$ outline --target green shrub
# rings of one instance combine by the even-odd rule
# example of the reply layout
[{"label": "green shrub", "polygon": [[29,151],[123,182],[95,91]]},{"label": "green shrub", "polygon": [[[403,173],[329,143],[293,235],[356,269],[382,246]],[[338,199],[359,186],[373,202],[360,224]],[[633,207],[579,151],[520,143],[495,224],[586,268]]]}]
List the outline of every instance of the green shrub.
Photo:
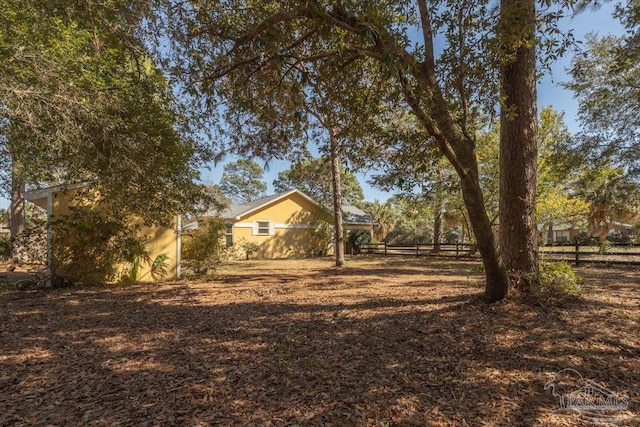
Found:
[{"label": "green shrub", "polygon": [[360,254],[360,246],[366,244],[371,243],[371,233],[366,230],[354,230],[347,233],[347,247],[349,252],[353,254]]},{"label": "green shrub", "polygon": [[[120,278],[121,282],[135,282],[140,280],[149,274],[156,282],[162,279],[166,276],[169,257],[167,253],[161,253],[154,259],[151,258],[148,249],[149,237],[131,237],[126,239],[121,250],[123,259],[128,265],[122,273]],[[140,277],[140,268],[145,265],[148,267],[148,271]]]},{"label": "green shrub", "polygon": [[4,259],[5,260],[9,259],[11,255],[11,238],[9,233],[5,233],[7,234],[0,234],[0,258]]},{"label": "green shrub", "polygon": [[567,296],[579,296],[581,292],[580,282],[580,278],[569,264],[563,261],[552,263],[542,263],[539,270],[538,279],[533,288],[534,293],[544,295]]},{"label": "green shrub", "polygon": [[129,266],[123,273],[121,277],[121,281],[128,282],[136,282],[139,278],[139,270],[143,263],[149,264],[152,262],[149,254],[147,250],[148,243],[147,239],[132,237],[125,240],[125,244],[122,249],[122,256]]},{"label": "green shrub", "polygon": [[367,230],[354,230],[348,233],[348,242],[354,247],[358,247],[361,245],[371,243],[371,233]]},{"label": "green shrub", "polygon": [[599,245],[598,249],[598,253],[601,254],[605,254],[609,252],[613,246],[613,245],[610,241],[606,240],[605,240]]},{"label": "green shrub", "polygon": [[157,255],[150,265],[150,269],[148,273],[152,276],[153,279],[157,281],[163,279],[167,274],[168,261],[170,259],[167,253],[162,253]]},{"label": "green shrub", "polygon": [[28,227],[22,231],[14,238],[10,238],[10,236],[5,236],[9,239],[8,246],[3,247],[4,255],[8,255],[6,259],[11,258],[13,263],[21,264],[26,263],[34,263],[38,264],[46,262],[46,243],[47,229],[46,220],[41,218],[31,218],[28,223]]},{"label": "green shrub", "polygon": [[240,249],[245,255],[245,259],[248,260],[252,254],[257,252],[260,250],[260,246],[258,243],[249,241],[243,238],[242,237],[238,243],[239,250]]},{"label": "green shrub", "polygon": [[128,228],[121,218],[117,218],[105,212],[87,207],[73,207],[69,213],[56,219],[52,246],[54,263],[53,268],[54,275],[53,280],[55,285],[87,283],[102,283],[118,279],[117,265],[126,259],[126,254],[130,236],[135,232]]},{"label": "green shrub", "polygon": [[194,275],[199,276],[207,274],[211,270],[216,270],[221,261],[224,232],[226,227],[225,222],[217,218],[211,218],[206,220],[200,221],[199,228],[190,233],[186,239],[184,239],[182,254],[183,258],[191,268]]},{"label": "green shrub", "polygon": [[[53,285],[61,285],[114,282],[135,282],[150,274],[154,280],[158,280],[167,274],[168,255],[162,254],[152,260],[148,250],[149,236],[135,237],[140,231],[140,227],[121,213],[114,212],[97,203],[89,206],[71,206],[67,214],[61,215],[55,219],[52,239]],[[142,266],[148,267],[148,271],[142,275]]]}]

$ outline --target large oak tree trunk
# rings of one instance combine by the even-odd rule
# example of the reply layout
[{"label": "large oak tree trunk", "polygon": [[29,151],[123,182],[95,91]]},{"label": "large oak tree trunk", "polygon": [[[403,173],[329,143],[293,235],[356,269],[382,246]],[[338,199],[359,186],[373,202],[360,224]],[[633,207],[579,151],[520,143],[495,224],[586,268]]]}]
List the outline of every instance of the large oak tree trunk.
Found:
[{"label": "large oak tree trunk", "polygon": [[439,173],[435,185],[434,210],[433,241],[433,252],[436,253],[440,252],[441,248],[442,220],[443,206],[444,202],[442,177]]},{"label": "large oak tree trunk", "polygon": [[508,288],[508,277],[493,233],[492,226],[484,205],[484,197],[480,186],[477,159],[474,140],[453,118],[437,79],[434,53],[433,36],[428,5],[425,0],[417,1],[425,44],[425,58],[423,62],[413,64],[411,71],[418,85],[424,92],[429,94],[428,112],[423,108],[412,87],[405,82],[403,86],[405,98],[411,107],[414,113],[425,129],[433,138],[440,151],[455,169],[460,178],[463,197],[469,216],[469,224],[477,240],[479,250],[485,270],[485,298],[492,303],[506,297]]},{"label": "large oak tree trunk", "polygon": [[10,214],[10,230],[11,238],[14,239],[22,232],[26,229],[25,210],[25,183],[18,165],[14,162],[12,162],[11,169],[11,191]]},{"label": "large oak tree trunk", "polygon": [[535,207],[537,160],[537,117],[534,37],[535,33],[535,1],[501,0],[501,33],[507,52],[515,55],[504,65],[502,71],[502,93],[505,100],[501,112],[500,153],[500,209],[499,214],[501,251],[506,268],[518,285],[527,291],[538,270],[538,256],[537,233],[535,218]]},{"label": "large oak tree trunk", "polygon": [[344,237],[342,213],[342,196],[341,187],[340,164],[337,142],[335,136],[334,131],[330,129],[330,152],[331,168],[333,192],[333,206],[335,242],[335,251],[336,267],[344,267],[345,263],[344,250]]},{"label": "large oak tree trunk", "polygon": [[441,243],[442,237],[441,239],[442,221],[442,210],[436,203],[436,210],[434,218],[434,222],[433,229],[434,227],[433,236],[433,253],[439,253],[441,249]]},{"label": "large oak tree trunk", "polygon": [[[469,225],[477,240],[478,250],[481,256],[485,272],[485,298],[490,302],[498,301],[506,297],[509,281],[493,231],[492,224],[485,209],[483,193],[480,184],[477,159],[474,141],[457,126],[448,111],[446,103],[438,87],[434,77],[425,76],[417,69],[416,76],[423,86],[432,88],[433,98],[429,117],[421,110],[410,93],[405,92],[405,96],[416,116],[433,137],[439,149],[455,169],[460,179],[463,199],[469,215]],[[438,124],[438,128],[434,127],[434,122]]]},{"label": "large oak tree trunk", "polygon": [[506,297],[508,289],[508,278],[495,237],[490,219],[484,205],[484,197],[479,182],[477,163],[474,151],[466,149],[458,152],[458,157],[466,167],[464,173],[460,173],[462,193],[469,217],[469,224],[476,238],[479,251],[485,271],[485,298],[491,302],[498,301]]}]

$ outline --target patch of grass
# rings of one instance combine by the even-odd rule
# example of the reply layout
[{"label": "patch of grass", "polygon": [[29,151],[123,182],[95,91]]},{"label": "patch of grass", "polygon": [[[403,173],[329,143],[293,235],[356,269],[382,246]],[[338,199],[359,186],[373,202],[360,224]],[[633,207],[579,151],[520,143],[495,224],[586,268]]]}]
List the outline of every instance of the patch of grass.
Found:
[{"label": "patch of grass", "polygon": [[33,281],[29,279],[23,279],[15,282],[11,281],[4,281],[0,282],[0,291],[10,291],[23,290],[29,286],[33,285]]},{"label": "patch of grass", "polygon": [[4,281],[0,282],[0,291],[16,290],[15,289],[15,283],[8,282]]},{"label": "patch of grass", "polygon": [[533,293],[544,296],[580,296],[582,290],[580,285],[581,279],[569,264],[563,261],[552,263],[541,263],[538,278],[533,288]]},{"label": "patch of grass", "polygon": [[286,344],[281,344],[283,343],[276,345],[276,351],[278,359],[282,361],[292,361],[293,359],[293,355],[288,345]]}]

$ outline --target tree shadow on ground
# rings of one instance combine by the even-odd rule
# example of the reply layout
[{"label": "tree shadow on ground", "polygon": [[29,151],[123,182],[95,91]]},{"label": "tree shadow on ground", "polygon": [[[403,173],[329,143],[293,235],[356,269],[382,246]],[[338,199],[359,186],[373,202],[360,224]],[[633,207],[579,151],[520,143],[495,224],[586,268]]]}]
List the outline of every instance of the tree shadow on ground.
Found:
[{"label": "tree shadow on ground", "polygon": [[[634,412],[640,400],[640,348],[637,334],[639,309],[626,297],[640,292],[634,284],[618,281],[613,295],[588,281],[586,298],[534,305],[512,300],[490,306],[482,302],[478,290],[465,285],[463,273],[459,282],[432,282],[429,294],[409,282],[391,287],[359,286],[361,278],[355,277],[347,289],[312,288],[308,282],[317,273],[301,274],[299,282],[283,284],[279,278],[252,277],[236,286],[208,284],[140,285],[0,294],[3,308],[0,314],[0,425],[94,424],[153,425],[433,425],[552,425],[557,402],[543,388],[551,373],[570,366],[585,376],[628,394]],[[580,419],[567,415],[557,425],[584,425]]]}]

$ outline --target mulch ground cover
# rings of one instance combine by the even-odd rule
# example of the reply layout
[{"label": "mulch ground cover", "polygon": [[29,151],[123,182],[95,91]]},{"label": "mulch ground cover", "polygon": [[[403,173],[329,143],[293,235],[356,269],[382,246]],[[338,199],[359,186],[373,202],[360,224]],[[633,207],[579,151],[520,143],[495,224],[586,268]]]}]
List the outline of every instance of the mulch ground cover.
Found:
[{"label": "mulch ground cover", "polygon": [[[518,295],[491,306],[481,301],[483,277],[478,263],[402,258],[350,258],[346,270],[333,270],[330,259],[291,261],[244,261],[223,267],[215,279],[161,284],[117,285],[59,289],[7,290],[0,292],[0,426],[210,426],[527,426],[640,425],[640,288],[640,272],[632,269],[579,269],[584,289],[582,298],[526,299]],[[577,385],[576,373],[628,401],[627,410],[566,411],[558,409],[562,386]],[[545,391],[554,374],[566,367],[572,379]]]}]

